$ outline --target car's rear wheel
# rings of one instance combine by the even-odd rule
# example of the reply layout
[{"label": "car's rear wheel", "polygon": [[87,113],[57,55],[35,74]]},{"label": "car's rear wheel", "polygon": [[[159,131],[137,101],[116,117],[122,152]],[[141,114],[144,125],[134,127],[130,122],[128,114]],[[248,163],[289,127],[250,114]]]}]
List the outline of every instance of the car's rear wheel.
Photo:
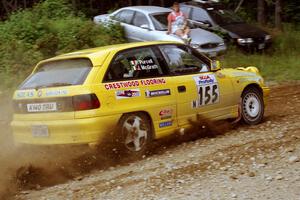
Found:
[{"label": "car's rear wheel", "polygon": [[132,156],[143,156],[146,152],[149,145],[152,139],[152,130],[151,121],[148,116],[143,113],[131,113],[123,115],[119,122],[117,130],[115,134],[115,138],[116,144],[120,154],[126,154]]},{"label": "car's rear wheel", "polygon": [[256,88],[254,87],[252,87],[245,90],[242,95],[241,110],[242,118],[245,123],[251,125],[255,125],[261,122],[263,118],[264,112],[264,105],[262,93]]}]

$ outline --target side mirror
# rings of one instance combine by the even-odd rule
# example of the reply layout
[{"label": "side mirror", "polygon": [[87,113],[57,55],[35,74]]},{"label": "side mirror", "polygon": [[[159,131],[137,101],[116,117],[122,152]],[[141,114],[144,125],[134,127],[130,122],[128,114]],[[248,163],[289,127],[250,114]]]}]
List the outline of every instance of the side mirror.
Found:
[{"label": "side mirror", "polygon": [[221,66],[220,61],[216,60],[212,60],[211,63],[211,71],[217,71],[221,69]]},{"label": "side mirror", "polygon": [[145,29],[150,30],[150,29],[149,25],[145,24],[143,24],[139,27]]},{"label": "side mirror", "polygon": [[204,26],[209,27],[213,26],[212,25],[210,21],[206,20],[204,21],[197,21],[200,23]]}]

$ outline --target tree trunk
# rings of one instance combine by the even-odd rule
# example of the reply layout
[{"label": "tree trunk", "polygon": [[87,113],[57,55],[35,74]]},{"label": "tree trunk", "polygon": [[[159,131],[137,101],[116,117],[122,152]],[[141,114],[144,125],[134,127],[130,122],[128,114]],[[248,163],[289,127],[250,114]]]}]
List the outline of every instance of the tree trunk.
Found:
[{"label": "tree trunk", "polygon": [[72,3],[71,1],[73,9],[76,10],[77,10],[77,4],[76,0],[72,0]]},{"label": "tree trunk", "polygon": [[165,6],[165,0],[160,0],[160,6],[163,7]]},{"label": "tree trunk", "polygon": [[243,3],[244,1],[245,0],[240,0],[235,10],[234,11],[234,12],[238,12],[238,11]]},{"label": "tree trunk", "polygon": [[137,5],[143,5],[143,0],[137,0]]},{"label": "tree trunk", "polygon": [[257,10],[258,8],[257,16],[257,20],[260,25],[265,25],[266,23],[265,8],[265,0],[258,0],[257,3]]},{"label": "tree trunk", "polygon": [[275,5],[275,26],[278,30],[282,30],[282,18],[281,13],[282,15],[282,9],[281,0],[276,0]]}]

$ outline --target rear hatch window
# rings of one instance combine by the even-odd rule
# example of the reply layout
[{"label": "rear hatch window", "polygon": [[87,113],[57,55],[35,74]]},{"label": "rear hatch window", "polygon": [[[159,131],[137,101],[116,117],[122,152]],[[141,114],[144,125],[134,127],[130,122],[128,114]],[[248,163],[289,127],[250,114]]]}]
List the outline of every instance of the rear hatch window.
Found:
[{"label": "rear hatch window", "polygon": [[79,85],[83,84],[92,68],[92,64],[90,60],[86,58],[81,58],[77,59],[70,59],[54,61],[40,64],[35,72],[26,79],[21,85],[19,89],[37,89],[51,87],[68,86],[75,85]]}]

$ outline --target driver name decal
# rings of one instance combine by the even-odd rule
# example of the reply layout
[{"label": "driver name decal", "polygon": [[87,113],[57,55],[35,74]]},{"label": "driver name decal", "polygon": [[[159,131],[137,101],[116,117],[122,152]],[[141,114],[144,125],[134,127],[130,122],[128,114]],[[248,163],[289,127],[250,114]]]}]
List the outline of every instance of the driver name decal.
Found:
[{"label": "driver name decal", "polygon": [[219,97],[220,97],[219,93],[219,89],[216,77],[212,74],[207,74],[209,75],[202,75],[193,77],[194,80],[196,84],[197,91],[198,97],[197,99],[192,101],[191,106],[192,104],[192,108],[199,108],[199,107],[211,104],[214,104],[219,102]]},{"label": "driver name decal", "polygon": [[130,64],[134,71],[135,70],[147,70],[158,69],[158,65],[156,65],[152,58],[147,58],[149,59],[139,60],[138,59],[132,60],[131,59]]}]

